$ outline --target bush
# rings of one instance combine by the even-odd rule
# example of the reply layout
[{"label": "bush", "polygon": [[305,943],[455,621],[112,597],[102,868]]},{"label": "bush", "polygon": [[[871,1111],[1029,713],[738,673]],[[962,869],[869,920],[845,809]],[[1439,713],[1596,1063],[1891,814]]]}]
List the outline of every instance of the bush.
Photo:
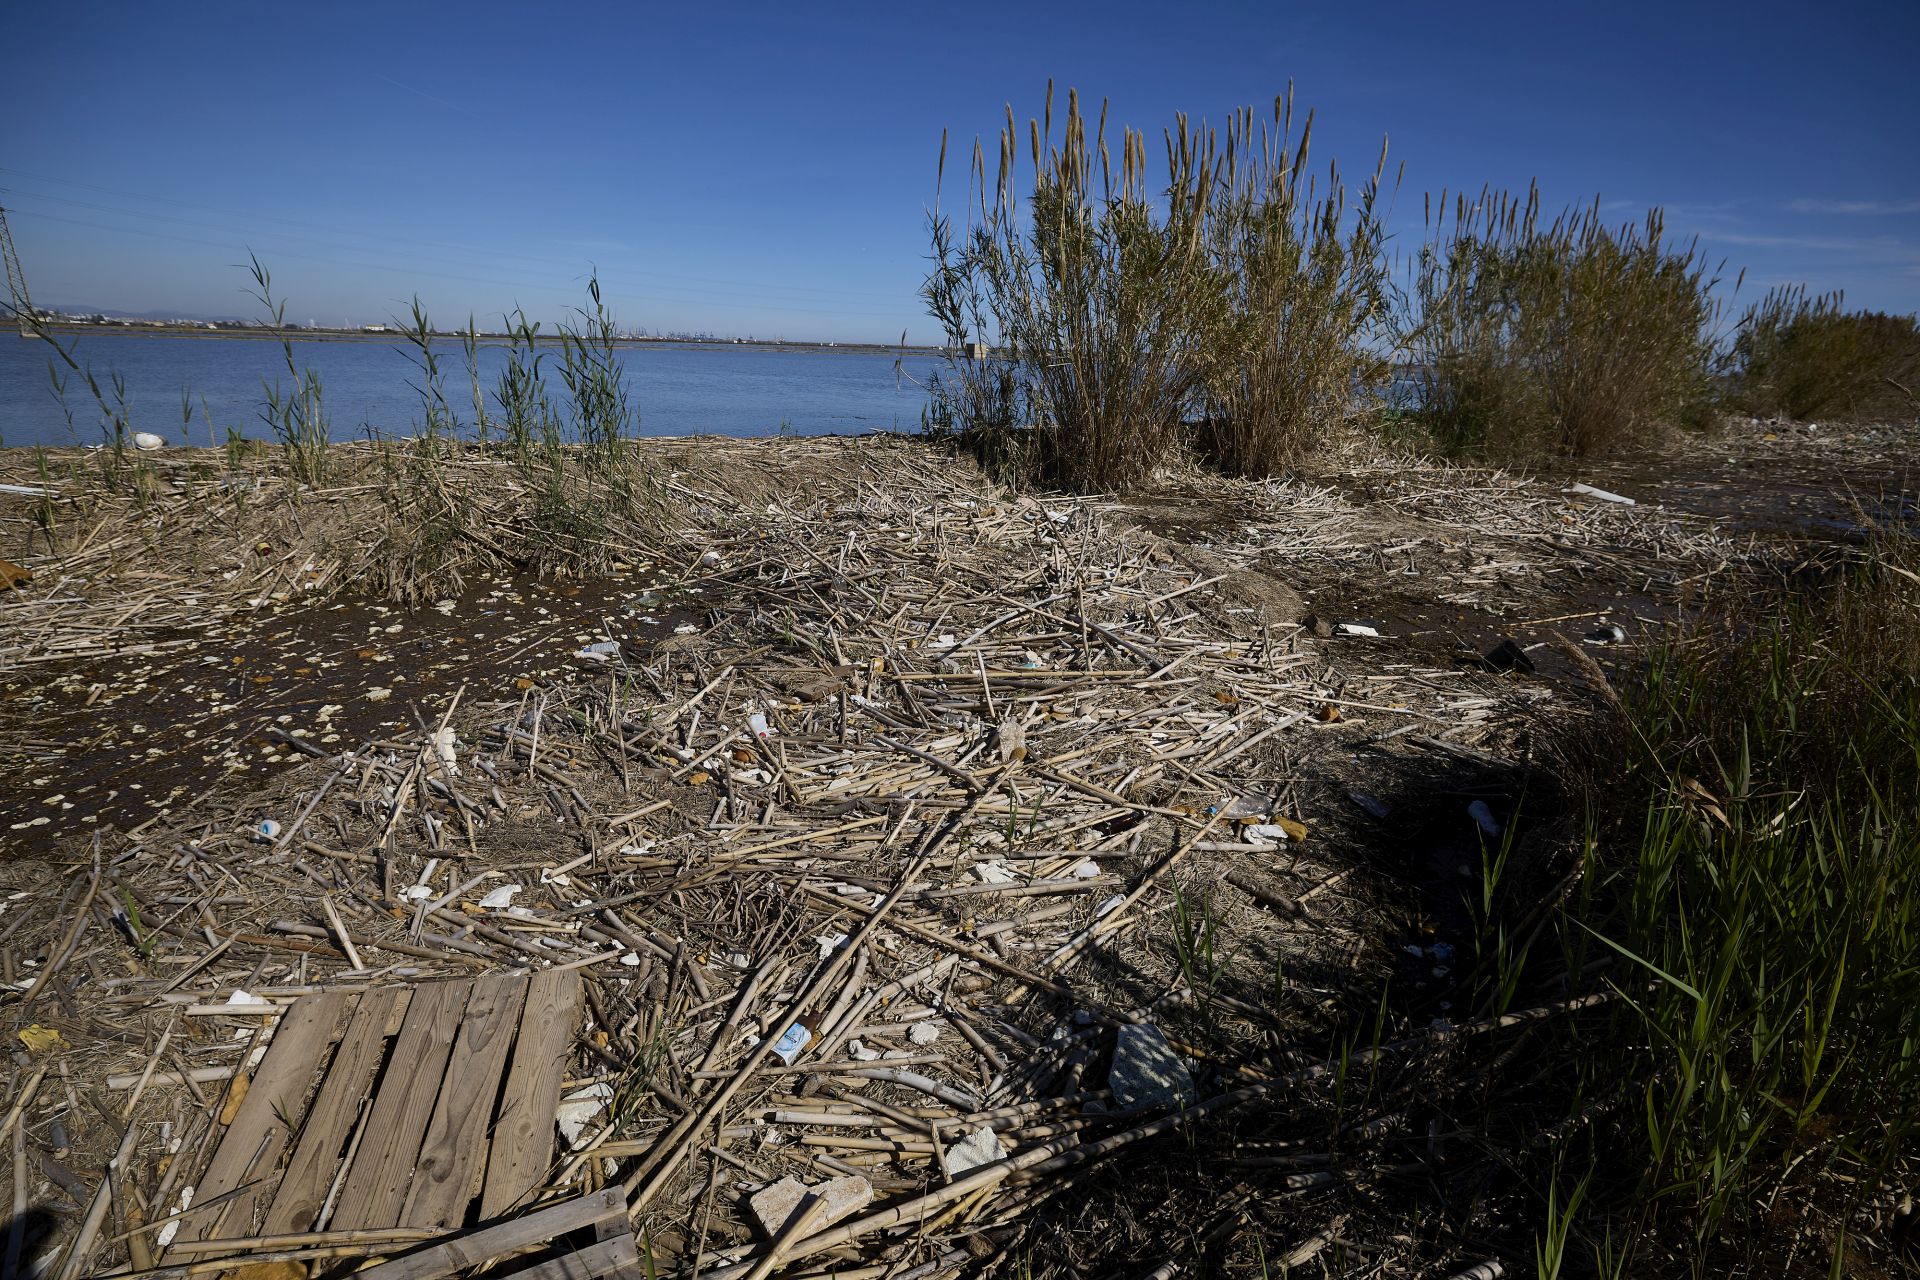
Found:
[{"label": "bush", "polygon": [[1229,474],[1262,478],[1295,462],[1359,409],[1366,390],[1383,385],[1391,371],[1387,263],[1382,250],[1386,232],[1377,205],[1387,152],[1360,191],[1351,219],[1346,216],[1344,187],[1336,167],[1329,170],[1324,196],[1306,174],[1313,120],[1309,112],[1296,147],[1291,139],[1292,92],[1274,103],[1272,126],[1257,126],[1252,108],[1243,109],[1229,126],[1226,159],[1210,214],[1214,258],[1227,295],[1227,328],[1222,340],[1206,345],[1213,357],[1199,442],[1204,452]]},{"label": "bush", "polygon": [[1843,295],[1837,292],[1811,298],[1802,287],[1773,289],[1743,315],[1733,349],[1732,402],[1751,414],[1806,419],[1830,413],[1853,418],[1888,418],[1916,408],[1914,392],[1920,389],[1920,323],[1915,317],[1845,310]]},{"label": "bush", "polygon": [[[1000,139],[998,169],[990,201],[983,151],[976,142],[971,169],[970,226],[959,238],[936,204],[932,226],[935,267],[922,291],[954,354],[947,375],[935,381],[929,421],[935,432],[957,436],[991,458],[1068,488],[1092,492],[1136,484],[1168,457],[1198,399],[1205,368],[1194,347],[1217,328],[1223,302],[1206,241],[1213,140],[1184,123],[1168,137],[1169,182],[1160,202],[1149,185],[1144,136],[1124,129],[1117,176],[1105,140],[1105,107],[1091,139],[1075,93],[1070,91],[1064,137],[1056,147],[1051,136],[1052,89],[1049,85],[1045,122],[1030,121],[1029,149],[1035,177],[1024,212],[1014,193],[1019,137],[1010,108]],[[992,343],[992,356],[976,356],[974,342]]]},{"label": "bush", "polygon": [[1712,405],[1713,352],[1709,329],[1717,313],[1710,294],[1717,281],[1694,247],[1678,248],[1667,242],[1660,211],[1650,212],[1643,224],[1611,228],[1600,222],[1598,202],[1541,225],[1537,187],[1522,201],[1506,193],[1458,200],[1449,227],[1444,196],[1413,273],[1413,317],[1410,342],[1422,418],[1438,442],[1452,451],[1509,458],[1598,455],[1648,441],[1669,425],[1703,423]]},{"label": "bush", "polygon": [[1123,129],[1117,188],[1105,137],[1105,107],[1091,140],[1075,94],[1070,93],[1063,143],[1051,144],[1051,86],[1045,121],[1030,121],[1028,147],[1036,174],[1024,212],[1013,193],[1019,138],[1010,110],[990,199],[983,151],[974,146],[967,228],[961,231],[936,207],[931,219],[934,264],[922,293],[946,336],[950,361],[933,386],[928,429],[970,447],[997,470],[1087,491],[1133,486],[1189,441],[1234,475],[1267,476],[1293,461],[1356,409],[1358,392],[1386,378],[1387,277],[1378,167],[1349,212],[1339,171],[1329,170],[1324,191],[1305,175],[1312,117],[1293,143],[1291,93],[1276,99],[1270,125],[1243,108],[1223,133],[1180,117],[1166,135],[1166,187],[1150,188],[1143,135]]}]

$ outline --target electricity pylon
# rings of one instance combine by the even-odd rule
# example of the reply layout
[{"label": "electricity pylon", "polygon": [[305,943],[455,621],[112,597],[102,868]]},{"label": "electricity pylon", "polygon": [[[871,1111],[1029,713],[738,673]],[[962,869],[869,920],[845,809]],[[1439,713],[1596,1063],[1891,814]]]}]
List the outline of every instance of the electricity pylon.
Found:
[{"label": "electricity pylon", "polygon": [[30,324],[37,314],[33,309],[24,275],[6,217],[5,207],[0,205],[0,260],[3,260],[10,300],[22,337],[35,336]]}]

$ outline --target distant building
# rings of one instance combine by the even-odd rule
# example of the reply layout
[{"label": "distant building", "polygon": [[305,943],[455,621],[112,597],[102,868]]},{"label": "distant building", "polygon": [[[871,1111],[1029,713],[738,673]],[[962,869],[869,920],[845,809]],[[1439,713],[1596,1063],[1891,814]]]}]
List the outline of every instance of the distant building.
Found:
[{"label": "distant building", "polygon": [[964,345],[964,352],[969,359],[976,360],[986,360],[991,352],[987,343],[975,341]]}]

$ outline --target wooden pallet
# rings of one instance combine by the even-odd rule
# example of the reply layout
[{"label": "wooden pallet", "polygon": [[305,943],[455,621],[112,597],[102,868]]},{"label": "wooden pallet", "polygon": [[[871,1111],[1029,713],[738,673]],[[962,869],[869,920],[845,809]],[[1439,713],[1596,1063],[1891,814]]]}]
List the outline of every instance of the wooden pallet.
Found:
[{"label": "wooden pallet", "polygon": [[[527,1205],[544,1186],[555,1154],[554,1117],[569,1048],[579,1023],[581,985],[576,971],[543,972],[308,996],[290,1006],[195,1191],[197,1208],[183,1216],[174,1244],[313,1231],[329,1198],[328,1232],[404,1228],[447,1233],[501,1219]],[[202,1246],[190,1251],[196,1260],[215,1255]]]}]

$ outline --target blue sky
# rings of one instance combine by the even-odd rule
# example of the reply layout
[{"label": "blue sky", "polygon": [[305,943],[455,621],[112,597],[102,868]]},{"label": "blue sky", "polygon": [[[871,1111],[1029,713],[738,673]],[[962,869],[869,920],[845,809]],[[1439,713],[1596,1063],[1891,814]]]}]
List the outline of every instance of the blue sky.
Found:
[{"label": "blue sky", "polygon": [[1749,272],[1743,298],[1781,281],[1845,290],[1852,305],[1909,312],[1920,302],[1920,2],[1875,3],[1331,4],[855,5],[114,4],[9,5],[0,65],[10,92],[0,120],[0,185],[37,302],[209,314],[252,314],[239,264],[250,247],[267,261],[296,321],[381,321],[418,291],[439,323],[516,306],[549,318],[579,298],[594,266],[621,322],[637,327],[841,340],[935,337],[916,300],[940,132],[993,135],[1007,101],[1023,119],[1039,110],[1047,77],[1113,103],[1114,120],[1159,131],[1177,109],[1218,121],[1239,103],[1267,103],[1292,78],[1299,103],[1318,109],[1315,155],[1370,166],[1384,133],[1406,170],[1395,226],[1402,245],[1419,237],[1422,192],[1539,181],[1551,205],[1602,197],[1618,219],[1663,204],[1671,226]]}]

